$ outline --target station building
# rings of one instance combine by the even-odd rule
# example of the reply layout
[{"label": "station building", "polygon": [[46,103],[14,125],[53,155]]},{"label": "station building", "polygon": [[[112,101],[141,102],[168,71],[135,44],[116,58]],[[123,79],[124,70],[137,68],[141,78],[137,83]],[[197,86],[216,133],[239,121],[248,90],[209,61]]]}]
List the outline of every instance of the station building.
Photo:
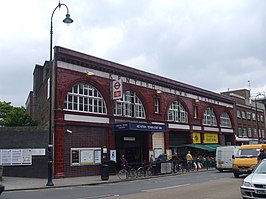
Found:
[{"label": "station building", "polygon": [[[33,75],[33,91],[31,91],[27,101],[27,109],[31,116],[43,126],[47,126],[49,122],[49,100],[52,99],[53,147],[53,156],[54,160],[53,171],[55,178],[63,177],[96,175],[100,173],[102,162],[112,160],[119,163],[120,156],[124,154],[129,162],[139,162],[148,161],[152,153],[156,157],[160,154],[166,154],[170,157],[174,152],[185,155],[188,148],[211,151],[220,145],[235,145],[235,131],[234,100],[230,97],[196,87],[120,64],[61,47],[57,46],[54,49],[54,59],[52,65],[53,74],[52,83],[52,97],[49,96],[49,62],[45,62],[43,66],[36,64]],[[192,79],[194,74],[188,74]],[[178,78],[178,69],[176,73]]]}]

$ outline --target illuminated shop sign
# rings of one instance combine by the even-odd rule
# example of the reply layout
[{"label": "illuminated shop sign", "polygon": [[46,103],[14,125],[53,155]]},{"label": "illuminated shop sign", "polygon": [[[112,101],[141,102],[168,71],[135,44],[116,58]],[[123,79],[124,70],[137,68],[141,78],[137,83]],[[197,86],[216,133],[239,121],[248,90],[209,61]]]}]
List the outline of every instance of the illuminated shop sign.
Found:
[{"label": "illuminated shop sign", "polygon": [[130,123],[124,123],[114,124],[113,127],[113,131],[147,131],[151,132],[160,131],[158,132],[166,131],[166,126],[164,125],[153,124],[141,123],[134,123],[128,122]]}]

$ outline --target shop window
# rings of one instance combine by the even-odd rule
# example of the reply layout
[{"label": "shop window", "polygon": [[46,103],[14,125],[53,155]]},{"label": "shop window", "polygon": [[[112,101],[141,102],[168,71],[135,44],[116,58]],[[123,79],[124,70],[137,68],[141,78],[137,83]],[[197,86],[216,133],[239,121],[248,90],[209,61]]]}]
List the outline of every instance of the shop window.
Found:
[{"label": "shop window", "polygon": [[203,117],[203,123],[204,125],[213,126],[217,126],[217,120],[213,110],[213,108],[208,107],[205,111]]},{"label": "shop window", "polygon": [[79,84],[74,86],[69,90],[65,99],[64,105],[64,109],[67,110],[73,110],[83,112],[95,113],[102,114],[106,114],[106,104],[102,96],[98,90],[91,86],[86,84]]},{"label": "shop window", "polygon": [[168,110],[168,121],[180,122],[184,123],[188,123],[188,114],[184,107],[183,106],[179,101],[174,101],[176,102],[173,102],[170,106]]}]

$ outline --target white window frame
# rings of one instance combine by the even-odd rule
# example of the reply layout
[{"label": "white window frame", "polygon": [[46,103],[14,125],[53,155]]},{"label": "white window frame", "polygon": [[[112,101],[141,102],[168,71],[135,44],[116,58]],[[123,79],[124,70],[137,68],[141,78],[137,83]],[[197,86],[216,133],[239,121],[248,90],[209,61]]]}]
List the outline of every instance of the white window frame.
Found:
[{"label": "white window frame", "polygon": [[117,116],[129,117],[136,118],[145,118],[145,110],[143,105],[141,101],[138,97],[135,92],[129,91],[127,91],[123,93],[123,97],[120,99],[116,100],[114,110],[114,115]]},{"label": "white window frame", "polygon": [[229,113],[223,112],[220,117],[220,126],[222,127],[226,127],[231,128],[232,127],[230,118],[228,114]]},{"label": "white window frame", "polygon": [[213,108],[209,107],[204,111],[203,118],[203,123],[204,125],[213,126],[217,126],[217,120],[215,115],[214,112]]},{"label": "white window frame", "polygon": [[86,84],[76,84],[69,90],[66,97],[65,98],[64,106],[64,110],[68,110],[72,111],[83,112],[101,114],[107,114],[107,111],[106,104],[100,92],[95,88],[90,85]]},{"label": "white window frame", "polygon": [[154,99],[154,109],[155,113],[159,114],[157,113],[159,113],[159,107],[160,109],[159,103],[159,99],[160,98],[156,97]]},{"label": "white window frame", "polygon": [[168,112],[168,121],[171,121],[183,123],[188,123],[188,113],[185,109],[183,105],[178,101],[174,101],[169,107]]}]

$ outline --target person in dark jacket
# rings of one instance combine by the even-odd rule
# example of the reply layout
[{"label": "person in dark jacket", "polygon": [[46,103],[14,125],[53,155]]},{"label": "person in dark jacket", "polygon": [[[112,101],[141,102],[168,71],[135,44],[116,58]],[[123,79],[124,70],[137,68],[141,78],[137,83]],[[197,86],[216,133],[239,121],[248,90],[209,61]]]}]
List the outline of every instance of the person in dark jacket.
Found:
[{"label": "person in dark jacket", "polygon": [[260,163],[260,161],[266,158],[266,154],[264,149],[260,149],[260,152],[257,159],[258,159],[258,163]]}]

